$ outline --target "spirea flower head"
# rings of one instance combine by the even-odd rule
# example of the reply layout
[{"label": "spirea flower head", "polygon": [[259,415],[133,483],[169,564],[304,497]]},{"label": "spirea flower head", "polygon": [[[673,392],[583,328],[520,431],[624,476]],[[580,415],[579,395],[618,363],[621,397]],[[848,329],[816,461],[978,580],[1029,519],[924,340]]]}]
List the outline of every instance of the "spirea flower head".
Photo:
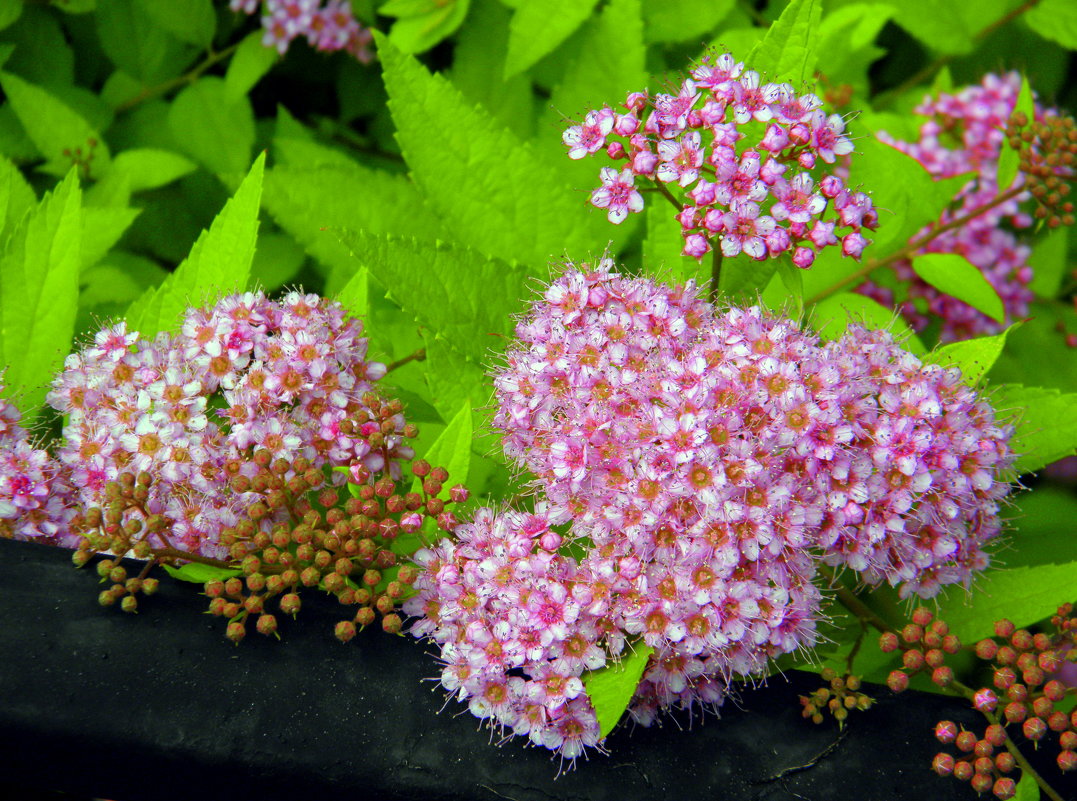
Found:
[{"label": "spirea flower head", "polygon": [[[1033,294],[1029,286],[1035,273],[1029,262],[1031,248],[1017,233],[1034,223],[1028,207],[1033,195],[1024,190],[1028,179],[1020,170],[1010,186],[998,186],[998,175],[1001,153],[1008,147],[1006,130],[1018,100],[1022,82],[1018,72],[986,75],[980,84],[968,86],[953,93],[942,93],[936,98],[927,97],[914,111],[927,119],[921,124],[917,142],[903,142],[881,131],[878,138],[916,159],[937,179],[972,174],[954,198],[955,202],[932,226],[941,228],[959,218],[970,217],[966,222],[933,238],[917,255],[928,253],[958,254],[980,269],[1002,300],[1006,319],[1001,323],[957,299],[941,292],[918,277],[908,259],[893,264],[899,283],[898,293],[870,282],[858,290],[887,305],[894,305],[915,330],[923,330],[934,319],[941,320],[940,340],[946,342],[997,333],[1012,321],[1027,317]],[[1035,122],[1042,123],[1056,112],[1034,103]],[[1016,193],[1000,204],[995,200],[1006,191]]]},{"label": "spirea flower head", "polygon": [[263,44],[267,47],[274,47],[282,56],[296,38],[305,37],[314,49],[325,52],[345,51],[364,64],[373,61],[371,46],[373,39],[371,31],[360,24],[353,15],[350,0],[309,0],[230,0],[229,5],[232,11],[252,15],[262,10],[261,24],[264,29]]},{"label": "spirea flower head", "polygon": [[607,211],[610,222],[619,223],[645,206],[636,181],[652,182],[671,196],[677,191],[685,255],[700,258],[718,241],[723,255],[731,257],[744,253],[759,261],[793,251],[796,265],[808,268],[821,248],[840,244],[844,255],[858,258],[867,241],[861,230],[874,228],[878,218],[867,194],[848,191],[836,168],[836,161],[854,150],[841,116],[823,112],[820,99],[812,94],[798,94],[790,84],[762,82],[760,76],[726,54],[703,60],[673,94],[632,93],[618,110],[606,106],[586,114],[582,123],[569,127],[562,136],[570,158],[579,159],[604,151],[619,166],[601,169],[602,186],[592,192],[591,204]]},{"label": "spirea flower head", "polygon": [[[365,438],[343,435],[340,424],[366,408],[363,398],[386,368],[365,360],[366,346],[358,320],[346,318],[341,305],[294,291],[276,302],[257,292],[225,297],[211,308],[188,310],[177,335],[164,334],[149,342],[120,323],[98,332],[92,345],[67,359],[63,373],[55,380],[47,401],[68,417],[58,457],[70,470],[82,506],[103,506],[105,486],[122,472],[150,472],[154,478],[147,511],[171,517],[173,545],[209,556],[225,555],[217,540],[221,530],[236,525],[239,513],[257,497],[233,493],[227,481],[239,471],[254,474],[259,467],[250,459],[256,449],[289,461],[301,455],[317,468],[357,463],[371,471],[401,475],[396,460],[413,455],[403,443],[404,419],[398,414],[379,448],[371,448]],[[343,475],[334,471],[334,481],[343,482]]]},{"label": "spirea flower head", "polygon": [[[45,449],[34,446],[27,431],[20,424],[21,416],[14,404],[0,398],[0,537],[51,543],[71,546],[75,541],[67,535],[68,525],[75,513],[71,498],[73,492],[62,466]],[[0,392],[4,390],[3,375],[0,371]]]}]

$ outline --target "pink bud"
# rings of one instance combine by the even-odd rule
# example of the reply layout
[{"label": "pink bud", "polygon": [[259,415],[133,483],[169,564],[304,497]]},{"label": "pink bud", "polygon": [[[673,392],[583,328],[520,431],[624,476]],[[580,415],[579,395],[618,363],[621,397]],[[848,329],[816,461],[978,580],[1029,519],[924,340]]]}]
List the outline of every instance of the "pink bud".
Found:
[{"label": "pink bud", "polygon": [[794,264],[801,269],[806,269],[810,267],[814,261],[815,257],[814,251],[807,247],[797,247],[792,258]]}]

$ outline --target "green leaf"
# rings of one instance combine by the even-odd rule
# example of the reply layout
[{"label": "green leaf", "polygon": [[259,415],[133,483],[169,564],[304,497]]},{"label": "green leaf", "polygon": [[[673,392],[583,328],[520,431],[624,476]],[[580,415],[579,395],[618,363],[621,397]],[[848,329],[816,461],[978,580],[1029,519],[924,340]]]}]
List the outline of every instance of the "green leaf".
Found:
[{"label": "green leaf", "polygon": [[188,562],[177,568],[170,565],[163,565],[166,572],[175,579],[192,583],[203,584],[212,580],[223,580],[241,575],[242,571],[238,569],[232,569],[192,562]]},{"label": "green leaf", "polygon": [[1053,389],[1007,384],[995,388],[992,397],[992,405],[1001,412],[1013,410],[1019,414],[1011,446],[1019,456],[1014,468],[1020,475],[1033,472],[1053,462],[1077,452],[1077,394],[1065,394]]},{"label": "green leaf", "polygon": [[115,245],[141,212],[139,208],[86,206],[83,210],[82,221],[81,264],[84,268],[95,264]]},{"label": "green leaf", "polygon": [[130,308],[127,315],[129,330],[138,331],[145,338],[152,339],[159,331],[172,330],[186,308],[232,292],[241,291],[247,286],[257,238],[259,209],[265,156],[264,152],[258,158],[237,191],[214,220],[210,228],[202,232],[192,248],[190,254],[160,286],[146,291]]},{"label": "green leaf", "polygon": [[47,160],[45,169],[51,174],[64,175],[73,165],[72,153],[92,156],[87,172],[93,178],[107,173],[110,157],[107,145],[89,123],[49,91],[26,81],[11,73],[0,72],[0,83],[27,134],[38,150]]},{"label": "green leaf", "polygon": [[567,252],[585,254],[609,238],[604,216],[582,212],[586,195],[559,180],[531,148],[495,122],[483,109],[474,107],[443,77],[431,74],[413,58],[400,53],[381,35],[375,32],[399,142],[416,184],[423,190],[432,209],[440,215],[455,241],[504,260],[540,265]]},{"label": "green leaf", "polygon": [[1041,297],[1052,298],[1058,294],[1069,266],[1068,259],[1068,227],[1059,226],[1037,241],[1034,245],[1027,263],[1033,268],[1034,272],[1029,288]]},{"label": "green leaf", "polygon": [[369,308],[369,269],[365,266],[361,265],[340,291],[336,294],[335,299],[345,307],[351,315],[366,320]]},{"label": "green leaf", "polygon": [[690,280],[700,280],[703,273],[703,265],[695,259],[681,255],[684,242],[681,232],[681,225],[676,219],[674,210],[666,203],[649,203],[644,212],[646,224],[646,235],[642,243],[643,257],[643,269],[647,274],[673,285],[683,284]]},{"label": "green leaf", "polygon": [[140,8],[159,26],[183,42],[202,48],[209,47],[216,32],[217,17],[211,0],[169,0],[165,3],[158,0],[138,0]]},{"label": "green leaf", "polygon": [[16,166],[8,159],[0,156],[0,190],[4,197],[4,213],[0,218],[0,246],[6,239],[8,234],[22,219],[26,212],[37,204],[37,198],[34,191]]},{"label": "green leaf", "polygon": [[926,349],[907,323],[894,311],[863,295],[851,292],[844,292],[829,297],[815,304],[812,308],[811,324],[821,338],[830,341],[841,339],[850,323],[858,323],[872,329],[889,330],[904,349],[918,355],[926,354]]},{"label": "green leaf", "polygon": [[0,3],[0,30],[7,28],[17,21],[22,12],[24,4],[24,0],[2,0]]},{"label": "green leaf", "polygon": [[188,159],[174,152],[152,148],[138,148],[123,151],[115,156],[108,179],[121,176],[127,179],[130,192],[137,192],[160,187],[173,182],[195,170],[197,165]]},{"label": "green leaf", "polygon": [[1060,486],[1044,483],[1020,495],[1019,517],[1011,521],[1015,530],[1007,537],[1010,547],[999,557],[1008,568],[1077,562],[1077,539],[1068,526],[1060,525],[1060,521],[1077,520],[1077,494]]},{"label": "green leaf", "polygon": [[490,402],[491,392],[485,370],[481,364],[467,357],[444,339],[436,337],[432,332],[423,330],[422,337],[427,357],[422,365],[428,390],[426,394],[429,401],[443,419],[450,417],[465,399],[476,409]]},{"label": "green leaf", "polygon": [[830,85],[850,84],[853,88],[854,97],[868,92],[869,86],[867,75],[869,66],[886,52],[873,43],[885,25],[898,11],[894,5],[879,3],[854,3],[833,10],[825,15],[820,24],[816,69],[826,77]]},{"label": "green leaf", "polygon": [[620,720],[634,695],[654,649],[642,642],[636,642],[620,660],[596,670],[588,671],[583,674],[582,679],[600,725],[600,739],[605,738]]},{"label": "green leaf", "polygon": [[972,36],[975,31],[971,30],[964,16],[962,7],[968,0],[903,0],[898,5],[897,24],[906,30],[929,47],[942,53],[950,55],[958,55],[971,52],[973,48]]},{"label": "green leaf", "polygon": [[470,0],[390,0],[379,8],[380,14],[397,18],[388,34],[391,42],[404,53],[413,54],[424,52],[454,33],[466,17]]},{"label": "green leaf", "polygon": [[992,367],[1002,353],[1008,334],[1022,324],[1018,321],[997,335],[979,337],[974,339],[955,342],[937,348],[925,357],[925,361],[948,367],[956,367],[961,370],[964,382],[973,387],[977,386],[983,377]]},{"label": "green leaf", "polygon": [[[1010,146],[1008,140],[1004,140],[1001,145],[997,174],[997,185],[1002,190],[1010,188],[1013,184],[1018,172],[1020,159],[1019,151]],[[1034,107],[1031,89],[1026,75],[1022,75],[1022,83],[1018,98],[1013,113],[1023,112],[1031,123],[1034,118]]]},{"label": "green leaf", "polygon": [[81,194],[76,174],[73,169],[53,192],[47,194],[22,220],[6,243],[0,261],[0,365],[8,365],[5,380],[8,397],[13,399],[27,419],[36,414],[44,401],[47,383],[58,370],[70,349],[77,307],[81,230]]},{"label": "green leaf", "polygon": [[247,35],[240,43],[229,63],[225,76],[225,95],[229,100],[236,101],[247,94],[273,66],[277,62],[279,55],[275,48],[266,46],[262,43],[263,31],[259,28]]},{"label": "green leaf", "polygon": [[99,41],[106,55],[117,67],[148,87],[177,76],[189,60],[187,53],[194,54],[194,50],[187,47],[148,14],[141,0],[108,0],[97,8],[94,17]]},{"label": "green leaf", "polygon": [[821,3],[817,0],[790,0],[779,18],[771,25],[764,38],[753,50],[746,60],[746,64],[769,80],[789,82],[798,87],[812,80],[815,66],[821,14]]},{"label": "green leaf", "polygon": [[552,52],[574,32],[578,29],[591,14],[598,0],[521,0],[514,13],[510,26],[508,49],[503,76],[506,80],[516,74],[524,71]]},{"label": "green leaf", "polygon": [[408,237],[380,236],[345,230],[337,233],[354,258],[383,286],[390,288],[390,296],[421,325],[474,361],[484,361],[492,347],[512,334],[514,314],[520,312],[525,280],[536,275],[524,269],[455,245],[425,242]]},{"label": "green leaf", "polygon": [[1021,775],[1016,787],[1013,801],[1040,801],[1041,797],[1040,787],[1031,773],[1022,771]]},{"label": "green leaf", "polygon": [[913,256],[912,267],[919,277],[940,291],[966,303],[1001,324],[1005,319],[1005,312],[1002,301],[997,292],[984,276],[981,270],[961,255],[949,253],[930,253],[922,255]]},{"label": "green leaf", "polygon": [[642,8],[645,40],[648,44],[672,42],[695,42],[706,38],[707,34],[715,29],[734,7],[736,0],[643,0]]},{"label": "green leaf", "polygon": [[277,289],[291,282],[297,275],[306,259],[306,254],[300,245],[289,235],[278,233],[267,233],[264,229],[260,231],[251,270],[252,283],[267,292]]},{"label": "green leaf", "polygon": [[[777,264],[774,259],[756,260],[743,253],[733,258],[723,257],[718,282],[719,296],[726,301],[740,301],[749,300],[766,287],[777,270]],[[704,264],[720,256],[720,251],[716,250],[704,258]]]},{"label": "green leaf", "polygon": [[250,155],[255,139],[254,115],[249,99],[245,96],[232,100],[222,79],[210,76],[200,78],[181,92],[172,103],[168,115],[169,126],[176,140],[187,153],[212,172],[223,177],[244,174],[250,163]]},{"label": "green leaf", "polygon": [[1057,43],[1070,50],[1077,50],[1077,7],[1069,0],[1042,0],[1025,13],[1024,19],[1031,28],[1046,39]]},{"label": "green leaf", "polygon": [[994,622],[1005,617],[1019,627],[1025,627],[1051,616],[1064,603],[1072,601],[1074,578],[1077,574],[1077,561],[1059,565],[1055,564],[988,571],[977,579],[975,590],[971,594],[955,591],[940,604],[939,617],[947,621],[951,633],[955,634],[965,643],[973,643],[992,634]]}]

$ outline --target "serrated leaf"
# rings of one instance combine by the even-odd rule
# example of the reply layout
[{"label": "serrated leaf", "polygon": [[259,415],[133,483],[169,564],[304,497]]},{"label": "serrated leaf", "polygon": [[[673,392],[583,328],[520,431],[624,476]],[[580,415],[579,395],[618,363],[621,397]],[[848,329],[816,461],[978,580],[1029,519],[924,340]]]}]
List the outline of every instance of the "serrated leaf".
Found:
[{"label": "serrated leaf", "polygon": [[46,170],[55,175],[63,175],[72,167],[75,157],[71,154],[80,154],[84,158],[92,153],[92,160],[87,161],[86,174],[92,177],[104,175],[108,169],[110,158],[108,146],[86,120],[48,90],[30,83],[11,73],[0,72],[0,83],[27,135],[46,161]]},{"label": "serrated leaf", "polygon": [[634,695],[654,649],[642,642],[636,642],[621,658],[618,662],[611,663],[599,669],[585,672],[581,677],[597,716],[600,727],[600,739],[605,738],[619,722]]},{"label": "serrated leaf", "polygon": [[736,0],[643,0],[642,7],[645,39],[648,44],[660,42],[696,42],[714,29],[732,11]]},{"label": "serrated leaf", "polygon": [[992,397],[992,405],[1001,412],[1013,411],[1018,414],[1011,446],[1018,457],[1014,466],[1019,475],[1033,472],[1053,462],[1077,452],[1077,393],[1065,394],[1053,389],[1007,384],[995,388]]},{"label": "serrated leaf", "polygon": [[177,142],[189,155],[212,172],[222,177],[243,174],[250,163],[250,155],[255,139],[254,115],[249,99],[245,96],[233,100],[227,92],[223,79],[210,76],[200,78],[177,95],[171,105],[168,115],[169,126]]},{"label": "serrated leaf", "polygon": [[466,16],[469,8],[469,0],[390,0],[379,8],[380,14],[397,18],[389,32],[390,41],[403,52],[413,54],[424,52],[455,32]]},{"label": "serrated leaf", "polygon": [[1039,35],[1070,50],[1077,50],[1077,7],[1069,0],[1042,0],[1024,14],[1024,20]]},{"label": "serrated leaf", "polygon": [[241,575],[242,570],[226,568],[194,562],[188,562],[177,568],[171,565],[163,565],[166,572],[175,579],[187,582],[201,584],[214,580],[223,580]]},{"label": "serrated leaf", "polygon": [[912,267],[919,277],[940,291],[962,301],[1000,323],[1005,320],[1005,312],[1002,301],[994,287],[988,282],[982,271],[963,256],[951,253],[929,253],[912,257]]},{"label": "serrated leaf", "polygon": [[748,56],[746,64],[771,81],[783,81],[799,86],[812,79],[815,67],[821,14],[821,3],[817,0],[790,0],[779,18],[770,27],[763,39]]},{"label": "serrated leaf", "polygon": [[73,169],[53,192],[47,194],[22,220],[6,243],[0,262],[0,365],[7,365],[5,380],[8,397],[14,400],[26,418],[32,418],[42,405],[48,382],[57,371],[70,349],[77,309],[81,230],[81,191]]},{"label": "serrated leaf", "polygon": [[369,272],[366,266],[360,265],[352,276],[340,291],[336,293],[335,299],[344,306],[351,315],[363,319],[367,317],[369,306]]},{"label": "serrated leaf", "polygon": [[115,156],[108,179],[121,175],[127,178],[130,192],[138,192],[166,185],[188,174],[196,169],[197,165],[185,157],[170,151],[152,148],[136,148],[123,151]]},{"label": "serrated leaf", "polygon": [[23,217],[37,202],[37,198],[33,190],[20,171],[9,159],[0,156],[0,186],[3,186],[4,202],[4,214],[0,218],[0,247],[2,247],[8,233],[21,221]]},{"label": "serrated leaf", "polygon": [[609,238],[602,217],[583,213],[584,195],[560,181],[534,153],[530,147],[495,122],[483,109],[472,107],[444,77],[432,75],[414,59],[399,52],[381,35],[375,32],[399,142],[416,184],[422,189],[432,209],[441,215],[454,240],[487,254],[507,260],[539,265],[566,252],[584,255]]},{"label": "serrated leaf", "polygon": [[[996,178],[999,189],[1004,190],[1009,189],[1013,184],[1019,170],[1020,156],[1019,151],[1011,147],[1008,140],[1004,138],[1002,142]],[[1013,113],[1023,112],[1030,123],[1034,118],[1034,108],[1032,92],[1026,75],[1022,75],[1022,83]]]},{"label": "serrated leaf", "polygon": [[159,26],[183,42],[205,49],[212,43],[217,28],[217,17],[211,0],[169,0],[165,3],[158,0],[137,0],[143,11]]},{"label": "serrated leaf", "polygon": [[264,32],[260,29],[251,32],[240,43],[236,51],[232,56],[225,75],[225,94],[228,99],[237,100],[248,93],[279,59],[279,55],[275,48],[266,46],[262,42]]},{"label": "serrated leaf", "polygon": [[208,230],[203,231],[193,246],[189,255],[159,287],[148,290],[130,308],[127,315],[129,330],[138,331],[145,338],[152,339],[158,332],[173,329],[185,309],[192,305],[207,302],[210,298],[243,290],[248,282],[257,238],[259,209],[265,156],[262,152],[235,194],[216,217]]},{"label": "serrated leaf", "polygon": [[491,392],[486,373],[481,364],[468,358],[460,351],[454,348],[445,340],[437,337],[428,331],[422,331],[422,338],[427,356],[423,363],[428,399],[443,419],[451,417],[464,401],[471,402],[473,408],[478,408],[490,401]]},{"label": "serrated leaf", "polygon": [[1035,243],[1028,261],[1034,272],[1029,288],[1041,297],[1052,298],[1058,294],[1064,277],[1069,266],[1068,259],[1068,227],[1061,226],[1049,232]]},{"label": "serrated leaf", "polygon": [[891,331],[903,348],[917,355],[925,355],[926,349],[907,323],[892,309],[887,308],[872,299],[858,293],[844,292],[829,297],[815,304],[812,309],[812,327],[823,340],[834,341],[842,337],[850,323],[858,323],[874,329]]},{"label": "serrated leaf", "polygon": [[423,326],[474,361],[483,361],[492,347],[511,334],[513,326],[512,316],[521,310],[525,280],[536,275],[520,266],[511,265],[464,248],[440,242],[433,243],[389,235],[377,236],[361,232],[344,230],[336,232],[354,258],[382,285],[390,288],[390,296]]},{"label": "serrated leaf", "polygon": [[977,386],[983,377],[993,366],[1002,352],[1008,335],[1022,324],[1019,321],[997,335],[979,337],[974,339],[955,342],[937,348],[926,356],[925,361],[948,367],[956,367],[961,370],[963,379],[966,384],[973,387]]},{"label": "serrated leaf", "polygon": [[509,42],[503,77],[507,79],[529,68],[554,50],[582,25],[591,14],[598,0],[522,0],[517,6],[510,24]]},{"label": "serrated leaf", "polygon": [[1026,627],[1054,614],[1061,604],[1072,601],[1077,562],[1056,564],[995,570],[989,570],[977,579],[974,591],[968,596],[955,589],[940,605],[939,617],[947,621],[951,633],[956,635],[965,643],[973,643],[992,634],[994,622],[1005,617],[1018,627]]}]

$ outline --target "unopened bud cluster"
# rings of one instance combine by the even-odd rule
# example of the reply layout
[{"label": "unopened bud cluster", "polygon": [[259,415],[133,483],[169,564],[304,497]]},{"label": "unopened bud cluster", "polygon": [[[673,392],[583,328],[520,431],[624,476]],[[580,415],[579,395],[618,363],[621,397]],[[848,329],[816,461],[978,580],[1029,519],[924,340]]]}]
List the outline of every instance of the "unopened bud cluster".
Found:
[{"label": "unopened bud cluster", "polygon": [[955,682],[952,670],[943,663],[948,654],[956,653],[961,646],[942,621],[932,619],[932,612],[923,608],[915,610],[912,621],[899,633],[883,633],[879,643],[885,652],[901,650],[904,669],[892,672],[887,683],[897,693],[907,687],[910,674],[929,671],[933,682],[944,687],[955,685],[990,722],[981,736],[950,721],[940,721],[934,734],[941,743],[954,746],[957,753],[939,752],[931,765],[938,774],[969,782],[979,794],[991,792],[999,799],[1013,798],[1017,786],[1012,775],[1019,764],[1007,746],[1022,738],[1039,746],[1048,738],[1058,738],[1057,768],[1064,772],[1077,769],[1077,711],[1070,710],[1067,701],[1077,694],[1077,689],[1063,680],[1060,673],[1065,662],[1077,662],[1077,651],[1074,647],[1077,623],[1072,604],[1065,604],[1051,620],[1055,633],[1034,633],[1017,627],[1005,618],[995,623],[995,636],[976,643],[975,652],[981,660],[992,662],[993,684],[974,691]]},{"label": "unopened bud cluster", "polygon": [[826,713],[838,721],[839,728],[843,727],[846,719],[852,710],[866,711],[873,703],[873,699],[860,691],[861,681],[859,676],[848,674],[841,676],[831,668],[824,668],[819,675],[826,684],[809,695],[799,697],[802,708],[802,716],[817,724],[823,723]]}]

